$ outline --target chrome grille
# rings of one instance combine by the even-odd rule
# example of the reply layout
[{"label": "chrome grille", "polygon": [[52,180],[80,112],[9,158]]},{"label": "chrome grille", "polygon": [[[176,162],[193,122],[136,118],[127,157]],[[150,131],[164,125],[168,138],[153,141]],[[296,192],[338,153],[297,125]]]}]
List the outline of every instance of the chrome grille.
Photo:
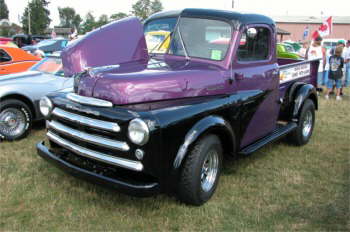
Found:
[{"label": "chrome grille", "polygon": [[[64,110],[59,108],[55,108],[52,113],[54,117],[52,117],[50,121],[47,121],[47,125],[48,131],[47,135],[50,141],[78,155],[110,164],[136,171],[143,171],[143,166],[141,162],[127,159],[124,157],[118,157],[118,152],[127,152],[131,149],[126,142],[115,139],[121,130],[120,126],[116,123],[91,118]],[[94,129],[92,134],[86,132],[91,130],[89,128]],[[108,134],[113,134],[116,136],[106,136],[106,130]],[[128,154],[123,153],[119,155],[126,156]]]},{"label": "chrome grille", "polygon": [[88,134],[68,127],[60,123],[55,121],[47,122],[47,126],[65,135],[70,136],[76,139],[91,143],[97,145],[113,149],[116,149],[122,151],[127,151],[130,149],[127,143],[118,141],[116,141],[98,136]]},{"label": "chrome grille", "polygon": [[72,122],[75,123],[91,127],[108,131],[115,132],[119,132],[120,128],[118,124],[110,122],[94,119],[68,112],[59,108],[55,108],[52,113],[52,114],[64,119]]}]

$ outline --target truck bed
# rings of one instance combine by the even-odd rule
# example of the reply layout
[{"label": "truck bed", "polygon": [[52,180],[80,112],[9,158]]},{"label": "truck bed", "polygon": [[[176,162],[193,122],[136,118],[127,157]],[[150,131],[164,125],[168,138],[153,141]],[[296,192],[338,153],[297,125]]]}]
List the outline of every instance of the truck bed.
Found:
[{"label": "truck bed", "polygon": [[319,59],[311,60],[302,60],[282,59],[278,59],[279,68],[280,82],[280,97],[284,97],[286,91],[290,85],[296,82],[302,82],[314,85],[316,88],[317,84],[317,76],[319,61]]}]

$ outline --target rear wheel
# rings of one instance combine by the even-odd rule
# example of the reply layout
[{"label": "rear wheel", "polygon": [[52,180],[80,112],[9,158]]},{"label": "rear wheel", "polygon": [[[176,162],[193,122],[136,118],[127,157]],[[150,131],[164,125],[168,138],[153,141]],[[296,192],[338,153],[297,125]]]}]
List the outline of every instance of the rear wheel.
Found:
[{"label": "rear wheel", "polygon": [[7,140],[14,140],[22,138],[26,136],[30,129],[32,124],[32,117],[31,112],[28,106],[24,103],[18,100],[12,99],[14,100],[6,100],[0,103],[0,136]]},{"label": "rear wheel", "polygon": [[298,120],[298,125],[296,129],[287,137],[292,144],[299,146],[305,145],[309,140],[313,132],[314,125],[315,121],[315,107],[313,101],[309,99],[307,99],[304,103],[304,104],[301,110]]},{"label": "rear wheel", "polygon": [[180,178],[180,182],[178,188],[178,196],[180,200],[186,203],[194,205],[201,205],[210,199],[217,187],[222,165],[222,147],[219,138],[215,135],[208,135],[197,141],[193,148],[186,159],[183,166]]}]

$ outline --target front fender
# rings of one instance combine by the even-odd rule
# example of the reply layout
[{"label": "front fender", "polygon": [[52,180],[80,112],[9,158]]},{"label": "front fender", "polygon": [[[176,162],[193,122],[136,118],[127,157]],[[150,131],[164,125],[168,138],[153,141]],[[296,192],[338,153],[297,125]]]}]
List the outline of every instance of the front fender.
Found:
[{"label": "front fender", "polygon": [[179,168],[188,151],[188,149],[199,137],[201,135],[211,129],[218,129],[222,131],[227,135],[228,135],[233,142],[232,145],[232,151],[234,148],[234,133],[232,128],[228,122],[223,118],[219,116],[213,115],[204,118],[197,122],[187,133],[185,137],[184,142],[180,147],[178,151],[175,159],[173,165],[175,169]]},{"label": "front fender", "polygon": [[316,110],[317,108],[318,110],[318,104],[316,88],[313,85],[309,84],[304,84],[296,91],[294,97],[293,116],[293,120],[297,119],[301,108],[305,100],[309,98],[314,102]]}]

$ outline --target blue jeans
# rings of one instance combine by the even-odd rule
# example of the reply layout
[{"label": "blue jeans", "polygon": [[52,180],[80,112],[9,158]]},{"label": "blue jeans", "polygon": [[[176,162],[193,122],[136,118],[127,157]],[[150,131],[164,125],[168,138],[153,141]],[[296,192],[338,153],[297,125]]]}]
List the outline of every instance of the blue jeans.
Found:
[{"label": "blue jeans", "polygon": [[323,80],[322,85],[326,86],[328,82],[329,70],[325,70],[323,73]]},{"label": "blue jeans", "polygon": [[350,63],[349,61],[346,65],[345,73],[346,71],[345,76],[344,87],[349,87],[350,85]]},{"label": "blue jeans", "polygon": [[323,72],[318,72],[317,75],[317,87],[321,87],[319,86],[323,85],[323,80],[324,76]]},{"label": "blue jeans", "polygon": [[329,79],[327,83],[327,88],[330,89],[334,87],[332,86],[336,86],[337,90],[338,89],[342,87],[342,80],[340,79],[335,80],[333,79]]}]

